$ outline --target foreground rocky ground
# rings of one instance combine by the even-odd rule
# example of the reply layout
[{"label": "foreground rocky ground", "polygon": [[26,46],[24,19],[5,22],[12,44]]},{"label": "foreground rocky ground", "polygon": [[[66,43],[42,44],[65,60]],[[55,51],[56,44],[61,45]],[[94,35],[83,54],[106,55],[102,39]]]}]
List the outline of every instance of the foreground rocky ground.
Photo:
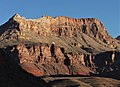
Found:
[{"label": "foreground rocky ground", "polygon": [[[93,18],[84,18],[78,19],[60,16],[58,17],[44,16],[38,19],[27,19],[17,14],[11,18],[4,24],[0,26],[0,77],[0,87],[37,87],[50,87],[50,85],[54,87],[57,85],[63,84],[67,86],[72,85],[76,85],[72,87],[82,86],[81,85],[86,87],[93,86],[111,86],[115,87],[119,86],[120,74],[120,42],[118,38],[116,39],[112,38],[107,32],[102,22],[97,19]],[[51,76],[70,76],[68,77],[56,77],[52,78]],[[49,76],[51,77],[41,79],[44,76]],[[71,76],[83,76],[81,77],[69,77]],[[105,83],[101,81],[104,79]],[[105,76],[107,78],[101,78]],[[4,81],[3,78],[7,78]]]},{"label": "foreground rocky ground", "polygon": [[97,77],[78,77],[80,76],[75,77],[69,76],[71,77],[67,76],[69,77],[50,77],[44,78],[45,81],[49,83],[50,86],[55,87],[120,87],[120,80],[113,79],[111,78]]}]

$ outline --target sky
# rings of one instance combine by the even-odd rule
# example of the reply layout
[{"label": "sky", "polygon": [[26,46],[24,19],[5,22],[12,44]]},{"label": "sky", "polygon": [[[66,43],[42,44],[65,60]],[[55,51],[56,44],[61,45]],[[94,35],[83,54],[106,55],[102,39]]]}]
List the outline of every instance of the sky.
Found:
[{"label": "sky", "polygon": [[44,15],[49,15],[54,17],[59,16],[66,16],[76,18],[96,18],[102,21],[102,22],[110,35],[114,38],[120,35],[120,8],[120,1],[118,0],[0,0],[0,25],[2,25],[4,23],[15,14],[18,13],[22,16],[26,17],[27,18],[39,18],[43,16]]}]

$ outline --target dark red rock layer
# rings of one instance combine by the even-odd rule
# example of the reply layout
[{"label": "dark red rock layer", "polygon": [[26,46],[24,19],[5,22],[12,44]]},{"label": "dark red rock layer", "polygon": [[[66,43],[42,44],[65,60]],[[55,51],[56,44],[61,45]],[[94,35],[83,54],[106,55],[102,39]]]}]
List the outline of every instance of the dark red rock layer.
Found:
[{"label": "dark red rock layer", "polygon": [[23,17],[22,17],[18,14],[16,14],[6,23],[4,25],[0,26],[0,47],[3,48],[8,55],[25,70],[30,73],[31,73],[36,76],[47,75],[90,75],[90,72],[95,73],[102,73],[117,70],[119,70],[119,67],[120,61],[119,61],[120,41],[117,40],[112,38],[107,32],[105,28],[102,23],[98,19],[92,18],[84,18],[78,19],[66,17],[61,16],[54,18],[50,16],[45,16],[41,18],[37,19],[27,19]]}]

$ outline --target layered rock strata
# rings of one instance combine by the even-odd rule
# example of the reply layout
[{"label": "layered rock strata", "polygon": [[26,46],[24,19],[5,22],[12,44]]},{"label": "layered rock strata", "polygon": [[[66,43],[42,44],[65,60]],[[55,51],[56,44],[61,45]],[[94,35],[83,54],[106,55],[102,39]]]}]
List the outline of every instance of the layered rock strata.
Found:
[{"label": "layered rock strata", "polygon": [[118,55],[120,54],[120,41],[117,40],[112,38],[107,32],[102,23],[98,19],[92,18],[86,18],[78,19],[61,16],[53,18],[54,17],[48,16],[43,16],[42,18],[36,19],[27,19],[23,17],[22,17],[18,14],[16,14],[7,22],[1,26],[0,27],[0,47],[12,58],[25,70],[30,73],[37,76],[46,75],[90,75],[90,72],[95,73],[100,73],[112,71],[117,70],[119,70],[120,65],[119,67],[120,62],[118,60],[120,59]]}]

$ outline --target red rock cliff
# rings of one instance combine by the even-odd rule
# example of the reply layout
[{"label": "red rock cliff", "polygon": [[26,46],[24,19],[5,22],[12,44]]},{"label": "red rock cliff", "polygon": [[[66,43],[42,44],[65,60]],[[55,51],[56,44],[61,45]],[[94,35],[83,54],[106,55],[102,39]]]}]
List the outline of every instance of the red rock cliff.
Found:
[{"label": "red rock cliff", "polygon": [[[106,70],[111,71],[111,67],[112,66],[108,64],[114,64],[113,62],[114,58],[110,55],[114,55],[111,52],[120,50],[120,42],[112,38],[107,32],[102,23],[98,19],[92,18],[86,18],[78,19],[66,17],[61,16],[54,18],[50,16],[43,16],[42,18],[36,19],[27,19],[23,17],[22,17],[18,14],[16,14],[6,23],[4,25],[0,26],[0,36],[1,34],[0,41],[1,41],[0,46],[1,48],[6,47],[5,50],[16,62],[20,64],[22,68],[31,73],[37,76],[44,75],[49,75],[68,74],[72,74],[89,75],[89,72],[93,71],[97,72],[95,71],[102,72],[98,70],[96,70],[96,67],[99,67],[103,71],[104,67],[98,64],[98,66],[95,66],[97,62],[100,58],[99,56],[94,56],[104,51],[102,58],[106,56],[107,55],[112,59],[113,58],[113,59],[111,63],[110,60],[104,59],[106,60],[102,60],[102,62],[105,66],[109,65],[110,67],[110,68],[106,68]],[[108,53],[105,52],[108,51]]]}]

